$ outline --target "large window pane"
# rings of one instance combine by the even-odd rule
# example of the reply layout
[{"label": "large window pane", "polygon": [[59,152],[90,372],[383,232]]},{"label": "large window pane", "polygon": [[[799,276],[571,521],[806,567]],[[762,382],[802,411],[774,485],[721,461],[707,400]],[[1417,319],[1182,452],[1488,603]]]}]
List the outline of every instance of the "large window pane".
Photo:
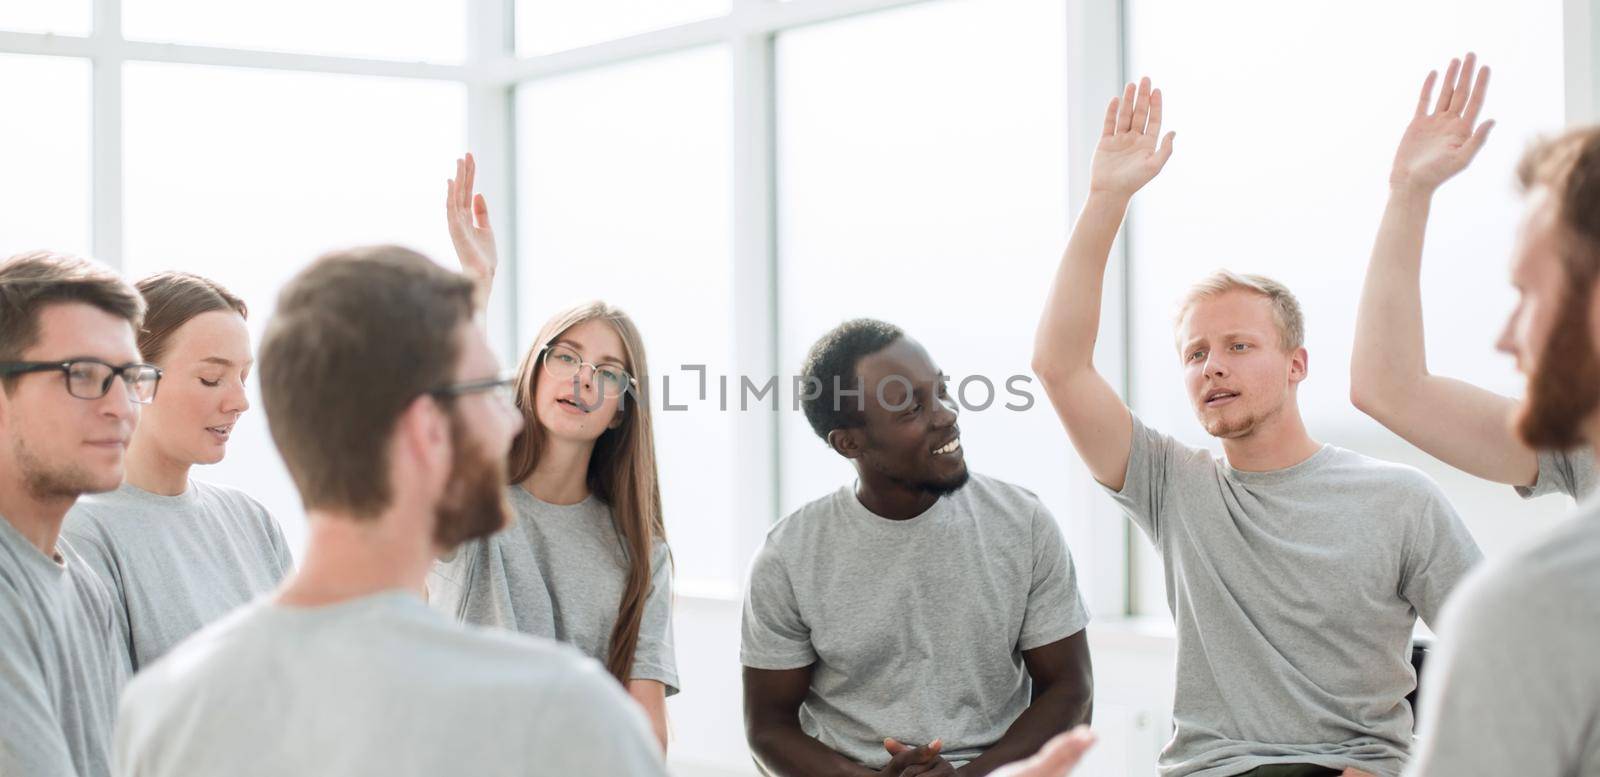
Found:
[{"label": "large window pane", "polygon": [[[744,570],[733,556],[732,415],[719,409],[715,376],[732,374],[732,301],[730,278],[730,210],[731,104],[729,62],[725,49],[711,47],[523,85],[517,95],[521,348],[527,348],[541,325],[557,309],[581,300],[601,298],[627,310],[643,332],[651,371],[650,394],[665,516],[680,579],[734,580]],[[705,365],[710,384],[706,400],[697,400],[699,374],[678,365]],[[667,410],[662,385],[670,376],[672,404],[687,410]]]},{"label": "large window pane", "polygon": [[0,5],[0,30],[33,33],[51,33],[64,35],[87,36],[91,30],[90,0],[8,0]]},{"label": "large window pane", "polygon": [[[1036,491],[1060,520],[1077,549],[1087,548],[1080,469],[1030,368],[1033,332],[1068,225],[1065,92],[1065,24],[1063,4],[1049,0],[946,0],[802,29],[779,37],[777,45],[778,199],[781,328],[778,339],[782,371],[794,375],[815,338],[845,319],[862,316],[894,322],[927,347],[962,402],[961,428],[970,468]],[[801,413],[785,411],[781,428],[781,509],[786,513],[853,480],[855,470],[814,434]],[[1025,411],[1005,407],[1032,403]]]},{"label": "large window pane", "polygon": [[[465,93],[460,85],[407,80],[130,63],[125,74],[126,267],[131,278],[170,268],[192,271],[217,280],[245,298],[251,310],[250,329],[257,339],[271,314],[281,285],[319,254],[335,248],[381,242],[407,244],[452,267],[454,260],[442,214],[443,182],[453,171],[453,160],[465,147]],[[297,553],[304,529],[301,505],[267,433],[264,414],[252,387],[253,410],[242,418],[225,461],[197,475],[240,487],[267,505],[282,523]]]},{"label": "large window pane", "polygon": [[587,0],[577,3],[566,0],[517,0],[515,16],[517,51],[524,56],[543,54],[629,36],[725,14],[729,9],[729,0]]},{"label": "large window pane", "polygon": [[0,259],[22,250],[42,248],[87,255],[91,246],[90,231],[90,70],[88,61],[51,57],[0,55],[0,106],[5,106],[6,118],[0,121],[0,234]]},{"label": "large window pane", "polygon": [[[1542,0],[1512,7],[1489,0],[1392,3],[1375,0],[1282,3],[1269,0],[1236,0],[1222,5],[1163,0],[1130,0],[1131,73],[1151,75],[1164,90],[1169,126],[1179,131],[1176,154],[1162,176],[1137,197],[1131,230],[1133,396],[1136,408],[1150,422],[1195,444],[1212,444],[1188,409],[1170,329],[1172,308],[1188,284],[1217,266],[1270,274],[1297,292],[1305,309],[1311,376],[1300,388],[1300,403],[1314,437],[1371,454],[1418,465],[1439,479],[1488,553],[1548,524],[1525,517],[1565,509],[1558,499],[1522,504],[1510,491],[1455,473],[1398,440],[1350,406],[1348,372],[1357,301],[1384,201],[1393,153],[1426,73],[1472,47],[1495,72],[1485,114],[1498,122],[1493,135],[1470,169],[1444,186],[1435,200],[1422,276],[1430,368],[1515,396],[1522,388],[1511,362],[1491,350],[1497,330],[1513,303],[1507,265],[1520,206],[1512,184],[1514,163],[1530,138],[1563,125],[1562,8],[1559,0]],[[1165,609],[1158,575],[1144,584],[1151,606]]]},{"label": "large window pane", "polygon": [[466,42],[466,0],[252,0],[248,2],[216,2],[212,0],[123,0],[123,30],[129,39],[409,61],[458,62],[464,59]]}]

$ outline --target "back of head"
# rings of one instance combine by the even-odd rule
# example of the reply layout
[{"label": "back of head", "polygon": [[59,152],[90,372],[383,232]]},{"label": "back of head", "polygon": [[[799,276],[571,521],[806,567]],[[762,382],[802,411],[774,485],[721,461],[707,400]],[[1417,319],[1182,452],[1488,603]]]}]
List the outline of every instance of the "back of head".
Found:
[{"label": "back of head", "polygon": [[374,517],[389,505],[388,450],[397,421],[414,398],[451,382],[460,356],[460,328],[471,323],[473,286],[467,278],[442,268],[415,251],[395,246],[373,246],[332,253],[321,257],[284,287],[263,339],[259,357],[260,390],[270,430],[307,509],[336,511],[359,517]]},{"label": "back of head", "polygon": [[127,321],[136,329],[141,325],[145,306],[138,293],[110,269],[86,259],[45,251],[17,254],[0,263],[0,361],[15,361],[38,341],[41,335],[39,324],[41,311],[49,305],[68,303],[87,304]]},{"label": "back of head", "polygon": [[1181,300],[1175,319],[1181,323],[1189,311],[1202,301],[1233,292],[1241,292],[1266,297],[1272,308],[1282,350],[1291,353],[1304,345],[1304,327],[1303,314],[1297,299],[1286,286],[1275,280],[1262,275],[1237,273],[1222,268],[1193,284]]},{"label": "back of head", "polygon": [[865,423],[856,394],[848,404],[840,400],[841,391],[856,391],[861,389],[857,367],[862,358],[879,351],[904,336],[903,331],[894,325],[875,319],[860,318],[844,322],[823,335],[811,348],[802,367],[802,376],[806,389],[801,397],[803,411],[814,432],[826,442],[832,430],[859,427]]},{"label": "back of head", "polygon": [[159,364],[165,356],[174,334],[187,322],[204,313],[232,310],[242,318],[248,318],[248,309],[241,299],[216,282],[190,273],[170,271],[146,277],[135,285],[148,307],[138,338],[140,351],[146,361]]},{"label": "back of head", "polygon": [[1518,166],[1518,180],[1525,191],[1545,186],[1551,190],[1557,203],[1561,237],[1564,244],[1563,263],[1571,278],[1578,282],[1593,282],[1600,274],[1600,124],[1577,128],[1531,146]]}]

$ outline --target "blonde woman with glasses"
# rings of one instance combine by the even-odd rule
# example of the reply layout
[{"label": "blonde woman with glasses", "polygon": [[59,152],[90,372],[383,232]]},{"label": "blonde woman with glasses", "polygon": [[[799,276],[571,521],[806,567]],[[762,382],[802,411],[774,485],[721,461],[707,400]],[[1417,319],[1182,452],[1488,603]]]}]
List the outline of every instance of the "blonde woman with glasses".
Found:
[{"label": "blonde woman with glasses", "polygon": [[[641,398],[648,378],[643,340],[633,321],[619,309],[599,301],[575,305],[553,315],[541,328],[516,375],[516,404],[526,423],[509,453],[507,497],[515,518],[508,527],[492,537],[467,543],[437,563],[427,582],[431,605],[466,622],[503,627],[566,642],[604,664],[645,711],[664,751],[667,740],[665,697],[678,691],[671,621],[672,565],[663,525],[650,408]],[[484,197],[473,193],[475,161],[468,154],[447,186],[447,212],[452,239],[465,272],[476,281],[479,311],[486,306],[498,259]]]}]

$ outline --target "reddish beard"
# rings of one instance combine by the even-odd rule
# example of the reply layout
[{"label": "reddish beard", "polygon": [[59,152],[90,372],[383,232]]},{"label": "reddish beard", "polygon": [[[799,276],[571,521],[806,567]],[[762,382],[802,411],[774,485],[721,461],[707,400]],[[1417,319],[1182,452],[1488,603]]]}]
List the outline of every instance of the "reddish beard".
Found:
[{"label": "reddish beard", "polygon": [[1537,449],[1569,449],[1585,443],[1583,424],[1600,404],[1600,360],[1590,333],[1589,311],[1594,294],[1594,281],[1570,279],[1560,309],[1528,382],[1528,394],[1515,421],[1516,430],[1525,443]]},{"label": "reddish beard", "polygon": [[451,473],[445,494],[436,510],[435,542],[441,549],[450,550],[470,540],[492,535],[506,525],[510,511],[505,494],[507,477],[505,457],[488,455],[481,444],[471,438],[459,416],[451,413],[451,432],[453,452]]}]

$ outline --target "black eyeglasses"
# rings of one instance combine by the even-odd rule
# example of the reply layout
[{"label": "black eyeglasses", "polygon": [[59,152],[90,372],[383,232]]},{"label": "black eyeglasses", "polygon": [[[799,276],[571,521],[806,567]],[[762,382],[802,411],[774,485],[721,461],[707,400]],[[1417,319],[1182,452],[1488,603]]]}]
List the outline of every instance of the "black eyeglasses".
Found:
[{"label": "black eyeglasses", "polygon": [[508,406],[514,406],[514,376],[500,376],[444,386],[429,390],[425,393],[436,398],[451,398],[474,393],[492,393]]},{"label": "black eyeglasses", "polygon": [[163,370],[149,364],[133,363],[118,366],[96,359],[77,359],[61,362],[12,362],[0,363],[0,376],[12,376],[32,373],[60,371],[66,376],[66,389],[71,396],[85,400],[98,400],[107,394],[114,379],[120,377],[125,383],[133,401],[139,404],[148,404],[154,399]]}]

